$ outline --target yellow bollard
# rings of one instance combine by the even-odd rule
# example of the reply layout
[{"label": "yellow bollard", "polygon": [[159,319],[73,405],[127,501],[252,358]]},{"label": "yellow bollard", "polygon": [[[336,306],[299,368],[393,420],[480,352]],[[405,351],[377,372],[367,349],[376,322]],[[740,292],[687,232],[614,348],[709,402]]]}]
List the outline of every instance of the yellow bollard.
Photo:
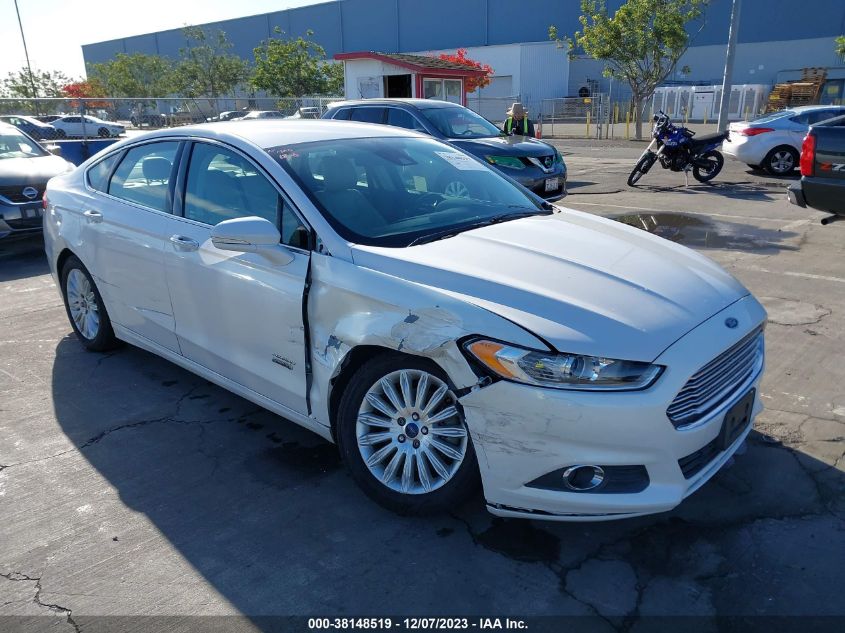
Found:
[{"label": "yellow bollard", "polygon": [[747,121],[749,120],[749,114],[750,108],[747,106],[746,106],[744,114],[744,120]]},{"label": "yellow bollard", "polygon": [[630,140],[630,110],[629,108],[626,112],[625,129],[625,136],[626,140]]},{"label": "yellow bollard", "polygon": [[587,111],[586,116],[586,137],[589,138],[590,136],[590,113],[591,112]]}]

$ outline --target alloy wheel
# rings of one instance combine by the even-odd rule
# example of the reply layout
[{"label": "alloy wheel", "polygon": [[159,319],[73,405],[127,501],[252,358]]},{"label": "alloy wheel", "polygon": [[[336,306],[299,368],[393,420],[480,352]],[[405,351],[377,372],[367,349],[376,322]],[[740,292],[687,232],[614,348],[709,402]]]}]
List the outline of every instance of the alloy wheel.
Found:
[{"label": "alloy wheel", "polygon": [[794,157],[791,152],[785,150],[781,150],[774,153],[770,161],[771,168],[778,173],[786,173],[792,170],[795,165]]},{"label": "alloy wheel", "polygon": [[81,270],[74,267],[67,276],[66,288],[68,305],[71,316],[80,333],[88,340],[92,340],[96,338],[99,331],[100,323],[99,307],[93,287],[86,276]]},{"label": "alloy wheel", "polygon": [[442,487],[454,477],[467,454],[468,433],[461,413],[456,405],[457,398],[444,381],[426,371],[410,369],[404,369],[387,374],[368,389],[359,408],[356,426],[357,445],[365,465],[376,479],[392,490],[406,494],[425,494]]},{"label": "alloy wheel", "polygon": [[450,181],[444,188],[444,195],[448,197],[459,198],[470,198],[469,188],[461,181]]}]

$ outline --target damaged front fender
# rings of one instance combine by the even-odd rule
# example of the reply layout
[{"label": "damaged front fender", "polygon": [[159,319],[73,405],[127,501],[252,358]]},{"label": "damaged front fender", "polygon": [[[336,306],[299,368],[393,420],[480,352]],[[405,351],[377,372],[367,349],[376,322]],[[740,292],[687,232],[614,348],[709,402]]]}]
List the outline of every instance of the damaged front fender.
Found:
[{"label": "damaged front fender", "polygon": [[539,349],[547,347],[541,341],[519,326],[485,309],[433,288],[359,266],[341,259],[314,253],[312,257],[311,280],[307,309],[312,375],[310,394],[313,415],[322,425],[331,426],[330,402],[332,383],[342,369],[344,361],[351,351],[359,346],[373,346],[430,359],[443,369],[457,389],[473,388],[480,381],[460,351],[457,341],[471,334],[477,334]]}]

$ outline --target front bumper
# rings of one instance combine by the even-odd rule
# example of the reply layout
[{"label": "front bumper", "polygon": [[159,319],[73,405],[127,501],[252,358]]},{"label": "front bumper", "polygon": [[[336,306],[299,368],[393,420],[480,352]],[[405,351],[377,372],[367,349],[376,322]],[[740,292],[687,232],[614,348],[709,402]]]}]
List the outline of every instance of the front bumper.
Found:
[{"label": "front bumper", "polygon": [[20,204],[6,203],[0,204],[0,238],[13,235],[36,234],[42,232],[43,221],[42,217],[43,213],[42,202],[38,200],[32,203]]},{"label": "front bumper", "polygon": [[[502,172],[537,195],[551,202],[563,198],[567,193],[566,189],[567,171],[564,165],[556,165],[553,170],[546,172],[537,167],[529,167],[519,170],[495,166]],[[546,181],[557,179],[558,187],[551,190],[546,190]]]},{"label": "front bumper", "polygon": [[[662,353],[654,362],[666,367],[660,379],[648,390],[629,392],[580,392],[539,388],[503,381],[473,391],[460,399],[476,450],[488,509],[495,515],[565,521],[617,519],[671,510],[714,475],[743,442],[762,406],[759,395],[762,367],[717,410],[687,428],[676,429],[665,414],[669,404],[691,376],[720,352],[729,348],[765,320],[765,311],[754,298],[748,295],[698,326]],[[646,486],[638,492],[571,492],[525,485],[551,472],[577,464],[612,466],[644,466],[649,478]],[[686,479],[678,462],[708,446],[719,435],[726,411],[752,389],[758,389],[752,408],[752,421],[725,450],[714,454],[698,472]],[[724,327],[727,316],[735,317],[741,325],[735,329]]]}]

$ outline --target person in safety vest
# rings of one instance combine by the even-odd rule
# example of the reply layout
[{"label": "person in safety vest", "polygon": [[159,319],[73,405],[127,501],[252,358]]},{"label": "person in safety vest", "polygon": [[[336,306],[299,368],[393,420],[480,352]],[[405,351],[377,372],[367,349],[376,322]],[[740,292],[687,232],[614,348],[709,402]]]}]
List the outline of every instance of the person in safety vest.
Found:
[{"label": "person in safety vest", "polygon": [[503,130],[506,135],[519,135],[535,137],[534,126],[528,117],[528,113],[520,102],[512,104],[511,108],[507,112],[507,118],[504,123]]}]

